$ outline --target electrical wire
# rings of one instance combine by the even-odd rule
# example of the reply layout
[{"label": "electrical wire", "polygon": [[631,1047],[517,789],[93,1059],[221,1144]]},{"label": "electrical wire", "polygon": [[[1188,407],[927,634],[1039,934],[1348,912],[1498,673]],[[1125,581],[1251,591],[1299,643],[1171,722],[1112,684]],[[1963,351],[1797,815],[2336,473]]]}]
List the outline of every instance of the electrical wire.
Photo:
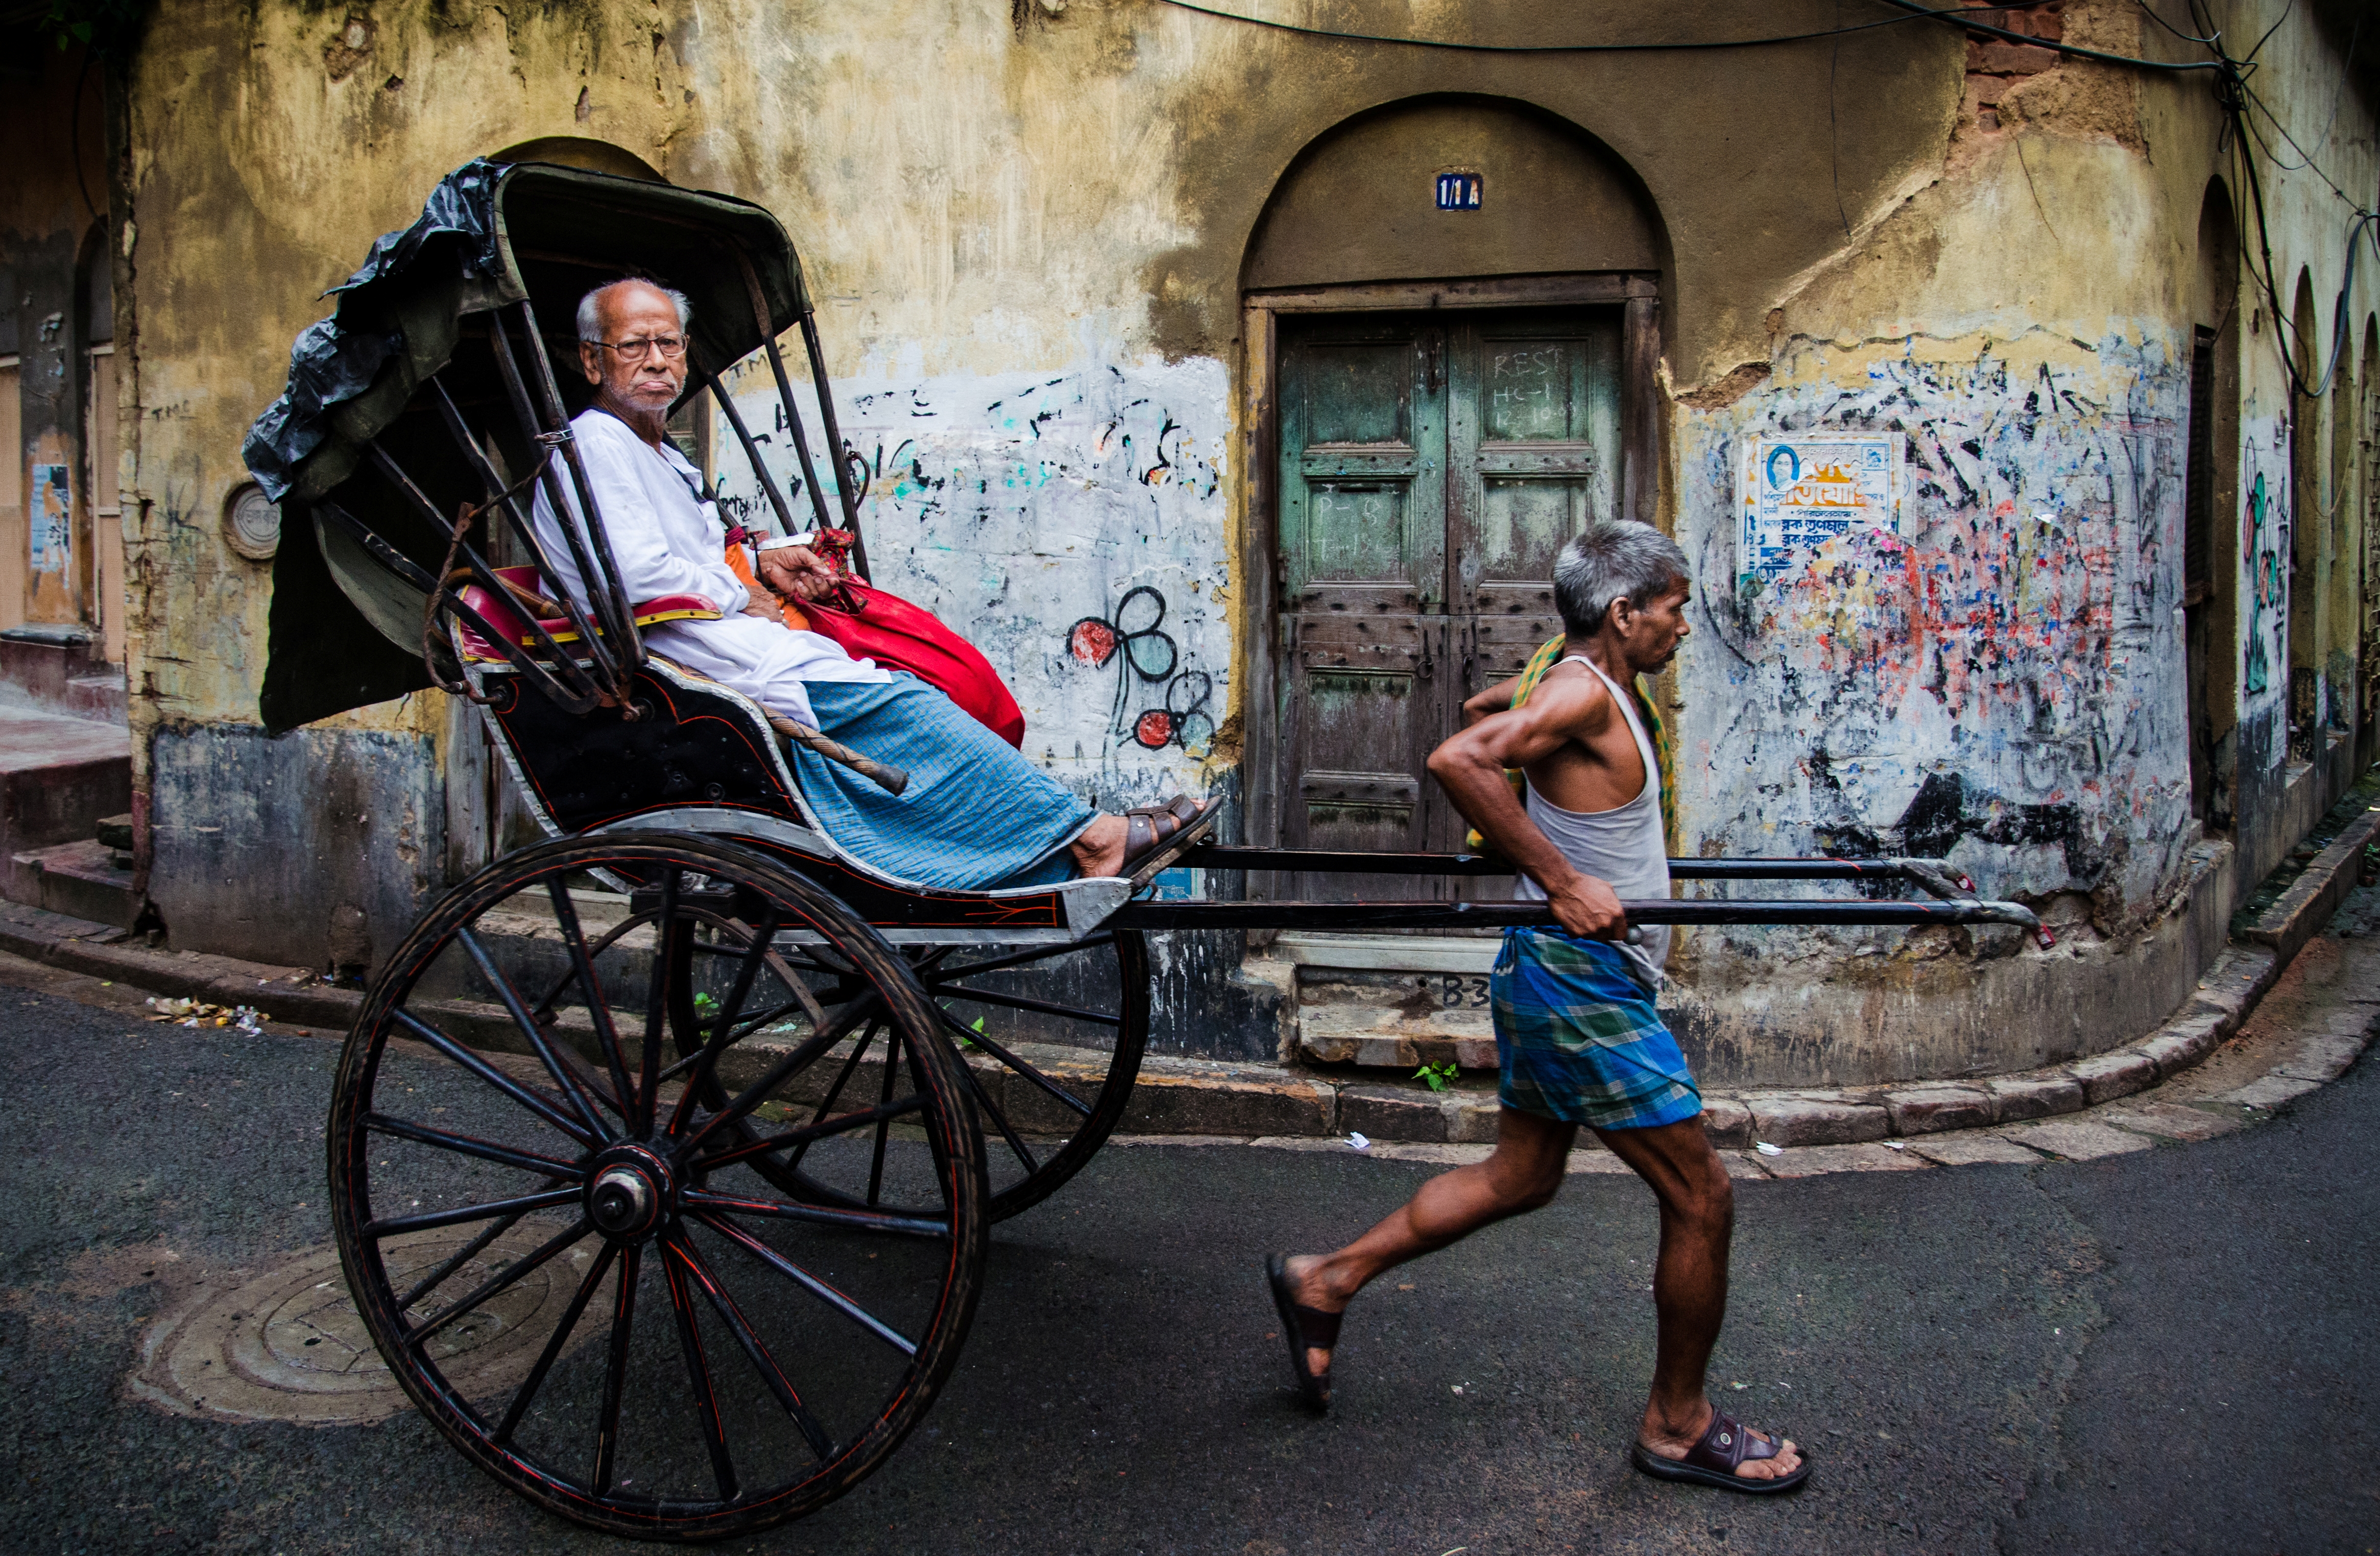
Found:
[{"label": "electrical wire", "polygon": [[[1331,40],[1368,42],[1453,52],[1494,54],[1568,54],[1692,52],[1751,48],[1828,39],[1930,18],[1949,16],[1913,6],[1904,7],[1910,14],[1855,25],[1794,34],[1725,40],[1560,44],[1494,44],[1366,33],[1280,21],[1200,4],[1194,0],[1158,0],[1176,8],[1262,29]],[[2030,9],[2059,0],[2011,0],[2010,4],[1989,7],[2000,11]]]}]

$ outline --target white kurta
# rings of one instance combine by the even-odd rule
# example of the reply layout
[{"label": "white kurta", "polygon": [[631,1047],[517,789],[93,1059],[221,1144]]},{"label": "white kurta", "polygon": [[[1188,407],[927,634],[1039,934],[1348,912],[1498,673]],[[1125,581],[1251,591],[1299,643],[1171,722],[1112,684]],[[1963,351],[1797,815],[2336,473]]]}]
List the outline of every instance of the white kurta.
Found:
[{"label": "white kurta", "polygon": [[[727,613],[719,621],[679,621],[644,629],[650,648],[675,663],[732,686],[776,714],[816,724],[804,682],[887,682],[892,676],[870,660],[853,658],[828,637],[741,612],[750,597],[724,559],[725,529],[714,503],[699,502],[698,474],[671,443],[655,450],[614,416],[591,408],[571,423],[620,578],[633,606],[670,594],[704,595]],[[589,598],[541,482],[533,507],[532,523],[564,585],[583,603]],[[575,519],[577,503],[565,468],[561,483]]]}]

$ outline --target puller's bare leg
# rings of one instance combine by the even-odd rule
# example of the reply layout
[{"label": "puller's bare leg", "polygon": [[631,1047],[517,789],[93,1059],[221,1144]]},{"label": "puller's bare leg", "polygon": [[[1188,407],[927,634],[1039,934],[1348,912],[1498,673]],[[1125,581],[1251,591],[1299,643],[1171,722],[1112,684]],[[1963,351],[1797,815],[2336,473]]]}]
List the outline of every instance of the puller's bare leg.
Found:
[{"label": "puller's bare leg", "polygon": [[[1350,1245],[1327,1255],[1289,1257],[1284,1267],[1298,1303],[1326,1312],[1342,1311],[1361,1287],[1389,1269],[1451,1244],[1485,1225],[1548,1204],[1560,1188],[1577,1127],[1506,1107],[1500,1111],[1497,1145],[1488,1160],[1430,1178],[1406,1203]],[[1329,1367],[1329,1350],[1310,1347],[1307,1365],[1318,1376]]]},{"label": "puller's bare leg", "polygon": [[[1660,1242],[1654,1280],[1658,1333],[1656,1370],[1639,1436],[1646,1449],[1665,1458],[1682,1459],[1700,1439],[1715,1411],[1706,1395],[1706,1369],[1725,1316],[1733,1206],[1731,1183],[1698,1117],[1645,1129],[1597,1131],[1597,1138],[1653,1188],[1660,1206]],[[1746,1478],[1767,1478],[1792,1473],[1802,1461],[1790,1439],[1774,1457],[1745,1462],[1737,1472]]]}]

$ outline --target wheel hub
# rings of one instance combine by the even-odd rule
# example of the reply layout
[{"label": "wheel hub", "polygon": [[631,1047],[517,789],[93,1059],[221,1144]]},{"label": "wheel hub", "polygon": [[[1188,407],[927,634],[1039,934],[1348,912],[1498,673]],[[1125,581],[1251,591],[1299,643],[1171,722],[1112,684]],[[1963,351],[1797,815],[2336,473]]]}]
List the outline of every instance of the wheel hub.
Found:
[{"label": "wheel hub", "polygon": [[586,1214],[596,1228],[611,1240],[624,1243],[638,1242],[652,1235],[675,1201],[676,1185],[665,1161],[642,1146],[621,1145],[603,1152],[588,1182],[585,1197]]}]

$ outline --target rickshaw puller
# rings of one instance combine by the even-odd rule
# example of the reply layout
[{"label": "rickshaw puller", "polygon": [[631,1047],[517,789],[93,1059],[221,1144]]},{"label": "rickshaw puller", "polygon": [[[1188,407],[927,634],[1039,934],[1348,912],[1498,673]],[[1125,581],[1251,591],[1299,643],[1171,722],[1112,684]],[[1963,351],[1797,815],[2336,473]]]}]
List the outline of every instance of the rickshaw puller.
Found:
[{"label": "rickshaw puller", "polygon": [[[1645,1474],[1749,1492],[1790,1491],[1810,1467],[1793,1442],[1743,1428],[1707,1399],[1706,1366],[1724,1318],[1733,1210],[1730,1182],[1702,1126],[1699,1089],[1654,1005],[1670,931],[1647,925],[1632,946],[1620,898],[1666,899],[1670,888],[1657,751],[1632,692],[1637,677],[1665,669],[1687,633],[1688,561],[1675,543],[1642,523],[1597,521],[1562,549],[1553,573],[1567,656],[1531,688],[1515,680],[1480,693],[1465,705],[1466,728],[1433,752],[1427,766],[1466,818],[1524,874],[1519,895],[1548,901],[1560,929],[1509,929],[1490,982],[1500,1074],[1498,1142],[1488,1160],[1439,1176],[1354,1243],[1327,1255],[1269,1260],[1267,1272],[1298,1387],[1314,1408],[1328,1407],[1330,1354],[1348,1302],[1378,1274],[1497,1221],[1544,1206],[1556,1196],[1578,1128],[1587,1127],[1656,1192],[1661,1234],[1654,1281],[1658,1345],[1650,1396],[1630,1453]],[[1515,796],[1506,770],[1525,772],[1526,803]]]},{"label": "rickshaw puller", "polygon": [[[852,657],[827,636],[784,626],[777,599],[753,596],[723,561],[724,529],[693,467],[666,438],[666,416],[684,390],[689,307],[684,296],[646,280],[625,280],[589,292],[577,310],[581,368],[596,392],[594,404],[570,424],[622,584],[632,602],[690,594],[719,603],[722,618],[657,622],[644,630],[648,645],[662,656],[910,775],[898,797],[800,745],[789,750],[806,801],[834,839],[879,869],[922,886],[960,890],[1050,885],[1074,874],[1115,875],[1214,807],[1184,802],[1100,814],[924,682]],[[807,548],[792,545],[761,553],[762,579],[782,593],[816,599],[832,585],[832,573]],[[588,594],[548,496],[540,489],[532,521],[564,585],[584,602]]]}]

